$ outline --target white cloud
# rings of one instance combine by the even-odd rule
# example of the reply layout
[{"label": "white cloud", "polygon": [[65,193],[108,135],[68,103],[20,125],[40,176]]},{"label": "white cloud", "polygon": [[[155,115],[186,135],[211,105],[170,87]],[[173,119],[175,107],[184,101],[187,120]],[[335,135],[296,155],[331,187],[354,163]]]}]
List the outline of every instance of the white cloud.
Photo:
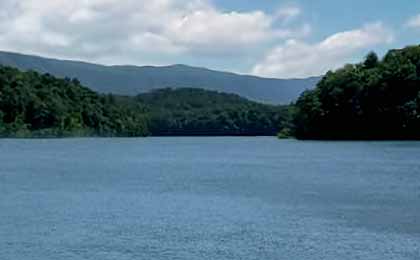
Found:
[{"label": "white cloud", "polygon": [[323,74],[331,69],[335,69],[350,61],[356,52],[381,44],[393,42],[393,33],[381,23],[375,23],[366,25],[359,29],[337,33],[327,38],[320,42],[313,44],[306,43],[298,40],[288,40],[285,44],[278,46],[271,50],[261,62],[254,66],[252,73],[259,76],[278,77],[303,77],[319,75]]},{"label": "white cloud", "polygon": [[250,45],[262,42],[269,39],[274,33],[271,27],[272,22],[270,17],[259,11],[248,13],[239,13],[235,12],[227,13],[220,13],[216,10],[210,9],[205,10],[197,10],[186,15],[181,19],[177,19],[167,27],[165,34],[179,44],[197,47],[211,47],[212,45],[231,46],[237,46]]},{"label": "white cloud", "polygon": [[418,16],[411,17],[406,23],[406,27],[407,26],[411,28],[420,28],[420,14],[416,15]]},{"label": "white cloud", "polygon": [[289,5],[291,6],[284,6],[284,7],[277,10],[276,15],[275,13],[276,18],[280,19],[284,22],[289,22],[299,16],[302,12],[302,10],[297,6]]},{"label": "white cloud", "polygon": [[0,49],[66,58],[79,58],[92,61],[101,61],[113,58],[115,63],[120,63],[119,56],[126,62],[136,63],[146,55],[177,55],[184,54],[193,55],[197,53],[203,56],[212,56],[235,52],[247,53],[275,40],[307,35],[310,31],[309,25],[304,25],[293,28],[286,28],[276,23],[279,19],[289,19],[300,14],[300,9],[293,7],[281,9],[275,14],[268,14],[259,10],[244,12],[225,12],[212,5],[211,0],[89,0],[0,0]]}]

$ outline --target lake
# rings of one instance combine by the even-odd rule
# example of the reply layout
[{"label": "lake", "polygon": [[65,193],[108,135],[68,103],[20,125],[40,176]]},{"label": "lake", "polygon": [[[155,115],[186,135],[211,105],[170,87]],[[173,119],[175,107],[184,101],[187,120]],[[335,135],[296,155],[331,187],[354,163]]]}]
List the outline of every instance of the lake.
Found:
[{"label": "lake", "polygon": [[315,260],[361,259],[365,260],[404,259],[417,260],[420,256],[420,142],[320,142],[287,140],[281,141],[271,137],[251,138],[218,138],[73,139],[51,140],[0,140],[0,259],[9,260],[89,259],[96,260],[121,259],[224,259]]}]

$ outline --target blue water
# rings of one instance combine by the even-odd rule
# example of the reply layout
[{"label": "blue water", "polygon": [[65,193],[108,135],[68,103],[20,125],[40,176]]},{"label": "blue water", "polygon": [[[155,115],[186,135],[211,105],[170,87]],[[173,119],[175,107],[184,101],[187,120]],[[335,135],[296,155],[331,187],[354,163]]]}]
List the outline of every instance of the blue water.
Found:
[{"label": "blue water", "polygon": [[230,259],[315,260],[361,259],[366,260],[403,259],[420,260],[420,142],[302,142],[290,140],[280,141],[274,138],[148,138],[144,139],[75,139],[53,140],[0,140],[0,260],[90,259],[95,260],[122,259]]}]

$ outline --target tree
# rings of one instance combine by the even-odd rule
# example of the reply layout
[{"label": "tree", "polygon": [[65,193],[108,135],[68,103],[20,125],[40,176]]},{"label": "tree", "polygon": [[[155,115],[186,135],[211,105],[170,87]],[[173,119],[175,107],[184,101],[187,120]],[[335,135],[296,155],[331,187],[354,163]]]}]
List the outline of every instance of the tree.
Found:
[{"label": "tree", "polygon": [[0,66],[0,109],[3,113],[0,119],[0,129],[3,125],[2,136],[41,136],[45,137],[62,136],[127,136],[168,135],[274,135],[286,126],[290,127],[290,119],[287,107],[260,104],[235,95],[190,88],[182,89],[164,89],[134,97],[98,94],[85,87],[81,86],[78,80],[69,78],[59,79],[47,74],[42,75],[36,72],[23,72],[12,68]]},{"label": "tree", "polygon": [[3,121],[4,114],[0,109],[0,135],[1,137],[4,133],[5,129],[5,125]]},{"label": "tree", "polygon": [[119,136],[143,136],[148,133],[144,115],[146,111],[138,104],[134,105],[133,101],[123,98],[118,101],[111,101],[105,105],[102,101],[106,98],[82,86],[77,79],[59,79],[47,74],[42,75],[35,72],[22,72],[16,69],[0,66],[0,109],[1,113],[0,127],[6,130],[0,131],[3,135],[25,137],[29,135],[38,136],[84,135]]},{"label": "tree", "polygon": [[419,95],[420,91],[420,46],[413,46],[398,50],[392,50],[387,53],[382,61],[379,61],[375,53],[371,52],[362,64],[348,65],[333,72],[327,73],[317,86],[315,90],[304,93],[296,103],[295,130],[298,138],[309,139],[420,139]]},{"label": "tree", "polygon": [[366,69],[368,69],[375,68],[379,63],[379,59],[376,53],[372,51],[367,55],[363,64]]}]

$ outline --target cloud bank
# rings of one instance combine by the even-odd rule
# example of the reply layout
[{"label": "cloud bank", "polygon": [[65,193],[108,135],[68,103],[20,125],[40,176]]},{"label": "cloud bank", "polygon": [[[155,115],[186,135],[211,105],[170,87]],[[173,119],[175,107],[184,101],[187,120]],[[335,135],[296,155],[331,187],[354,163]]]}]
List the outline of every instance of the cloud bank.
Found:
[{"label": "cloud bank", "polygon": [[268,77],[302,77],[322,75],[329,70],[337,68],[341,66],[346,62],[351,60],[354,54],[358,51],[381,44],[392,42],[393,38],[392,32],[386,28],[382,23],[378,22],[372,24],[368,24],[359,29],[342,32],[332,35],[320,42],[311,44],[297,40],[288,40],[285,44],[280,45],[269,51],[265,58],[253,68],[253,74]]},{"label": "cloud bank", "polygon": [[[311,24],[303,21],[304,11],[297,5],[286,5],[270,13],[259,10],[243,11],[225,11],[214,5],[211,0],[71,0],[0,0],[0,50],[12,51],[68,59],[75,59],[108,64],[132,64],[136,65],[181,63],[187,59],[203,64],[210,60],[212,64],[230,64],[230,70],[239,70],[235,65],[246,61],[248,65],[246,71],[256,75],[274,77],[303,77],[323,74],[329,69],[333,69],[350,60],[359,51],[392,41],[393,33],[380,22],[368,24],[361,28],[337,33],[320,42],[310,43],[307,38],[312,32]],[[420,17],[413,17],[407,24],[411,27],[420,26]]]},{"label": "cloud bank", "polygon": [[206,0],[89,0],[1,0],[0,5],[0,35],[0,48],[3,49],[72,58],[77,57],[90,60],[115,60],[116,63],[126,62],[134,62],[146,55],[170,55],[195,54],[212,56],[240,52],[246,53],[268,42],[308,33],[308,25],[295,28],[287,28],[273,25],[296,17],[300,12],[298,8],[280,10],[272,15],[257,10],[248,12],[225,12],[218,9]]}]

